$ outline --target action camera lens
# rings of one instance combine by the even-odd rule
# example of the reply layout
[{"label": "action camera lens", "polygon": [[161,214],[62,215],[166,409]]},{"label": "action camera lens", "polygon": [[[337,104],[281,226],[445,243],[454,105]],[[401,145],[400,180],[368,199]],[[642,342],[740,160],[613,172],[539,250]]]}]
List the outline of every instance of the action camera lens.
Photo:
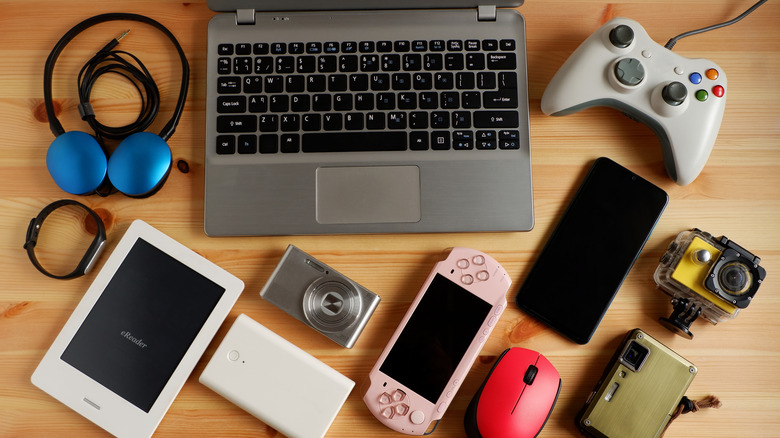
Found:
[{"label": "action camera lens", "polygon": [[719,273],[718,277],[720,284],[725,292],[732,295],[740,295],[746,293],[749,289],[752,283],[752,279],[750,271],[747,266],[742,263],[736,262],[731,262],[722,267]]}]

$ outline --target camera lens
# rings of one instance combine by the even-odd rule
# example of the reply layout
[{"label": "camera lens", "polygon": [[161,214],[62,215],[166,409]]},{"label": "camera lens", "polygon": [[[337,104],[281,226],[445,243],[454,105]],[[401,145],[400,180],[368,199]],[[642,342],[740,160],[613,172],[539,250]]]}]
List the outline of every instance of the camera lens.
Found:
[{"label": "camera lens", "polygon": [[722,267],[718,275],[718,279],[721,286],[725,292],[731,295],[741,295],[747,292],[752,284],[752,277],[749,269],[744,263],[736,262],[731,262]]},{"label": "camera lens", "polygon": [[633,371],[639,371],[647,357],[649,353],[649,349],[634,341],[632,341],[626,348],[621,358],[621,362]]}]

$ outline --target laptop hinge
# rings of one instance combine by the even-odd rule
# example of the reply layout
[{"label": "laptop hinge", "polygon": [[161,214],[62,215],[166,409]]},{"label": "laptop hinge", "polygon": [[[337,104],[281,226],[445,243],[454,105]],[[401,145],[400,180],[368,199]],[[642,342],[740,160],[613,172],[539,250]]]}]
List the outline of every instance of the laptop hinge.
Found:
[{"label": "laptop hinge", "polygon": [[478,21],[496,21],[496,5],[479,5],[478,8],[477,15]]},{"label": "laptop hinge", "polygon": [[236,25],[255,25],[255,9],[238,9],[236,12]]}]

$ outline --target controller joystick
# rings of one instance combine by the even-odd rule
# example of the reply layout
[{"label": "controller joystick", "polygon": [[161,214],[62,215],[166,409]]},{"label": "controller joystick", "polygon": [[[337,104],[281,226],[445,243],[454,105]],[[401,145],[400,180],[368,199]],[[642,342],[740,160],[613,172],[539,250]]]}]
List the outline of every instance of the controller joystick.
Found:
[{"label": "controller joystick", "polygon": [[689,59],[675,53],[653,41],[638,22],[624,18],[615,18],[601,27],[580,45],[554,76],[542,97],[541,108],[545,114],[559,116],[571,114],[590,107],[605,106],[614,108],[645,124],[653,130],[661,143],[666,172],[679,185],[688,185],[701,173],[714,145],[723,115],[727,86],[726,76],[721,68],[711,61],[704,59]]}]

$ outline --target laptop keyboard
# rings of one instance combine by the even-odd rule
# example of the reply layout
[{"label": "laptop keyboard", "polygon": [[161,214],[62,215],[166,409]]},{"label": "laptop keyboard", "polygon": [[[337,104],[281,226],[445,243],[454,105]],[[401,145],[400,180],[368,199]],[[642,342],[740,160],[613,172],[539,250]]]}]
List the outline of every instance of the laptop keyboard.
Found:
[{"label": "laptop keyboard", "polygon": [[221,154],[254,154],[420,150],[494,150],[519,149],[518,79],[515,40],[416,40],[397,41],[293,42],[225,44],[218,45],[217,122],[216,153]]}]

